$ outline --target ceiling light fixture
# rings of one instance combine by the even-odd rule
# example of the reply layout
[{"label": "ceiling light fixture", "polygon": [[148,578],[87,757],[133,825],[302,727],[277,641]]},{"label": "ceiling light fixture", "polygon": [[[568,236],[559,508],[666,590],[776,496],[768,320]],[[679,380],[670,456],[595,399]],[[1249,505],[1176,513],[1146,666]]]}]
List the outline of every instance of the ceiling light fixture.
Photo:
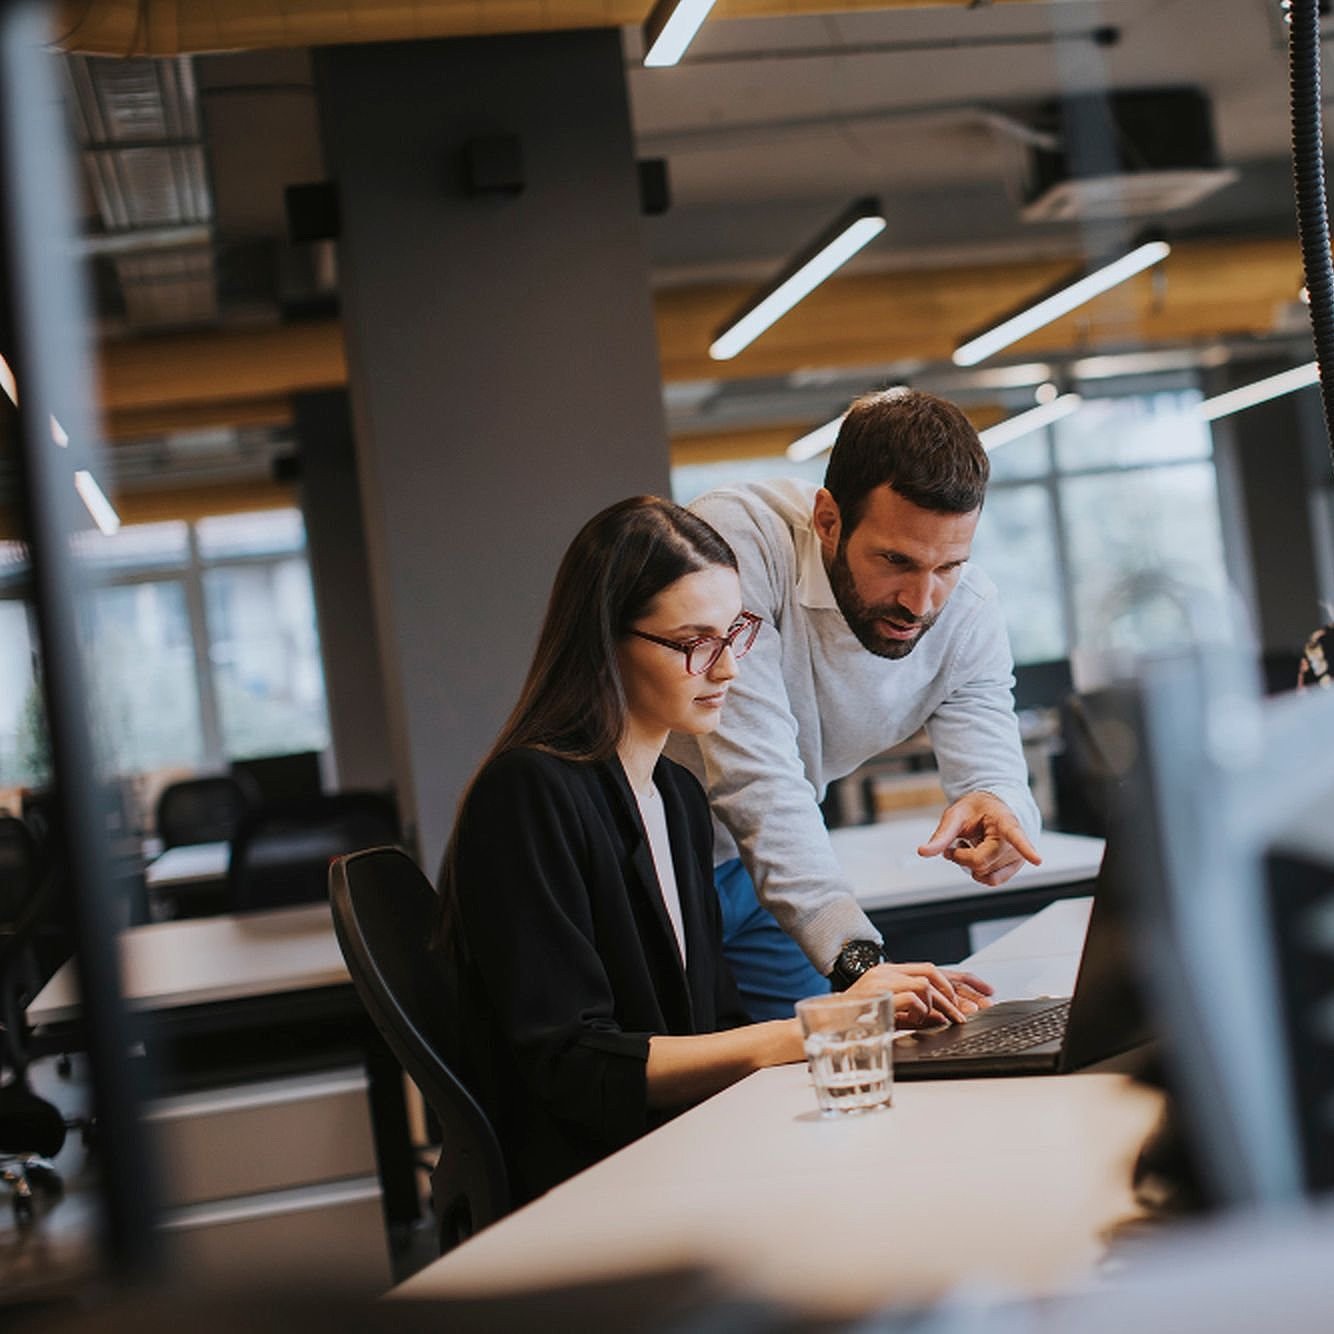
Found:
[{"label": "ceiling light fixture", "polygon": [[14,406],[18,407],[18,391],[16,379],[10,365],[4,357],[0,355],[0,387]]},{"label": "ceiling light fixture", "polygon": [[1170,252],[1170,245],[1164,240],[1154,240],[1140,245],[1118,259],[1071,280],[1065,280],[1049,294],[960,344],[952,355],[957,366],[973,366],[1166,258]]},{"label": "ceiling light fixture", "polygon": [[882,231],[887,224],[878,200],[867,196],[855,202],[790,262],[763,292],[746,304],[722,326],[708,350],[713,360],[729,360],[750,344]]},{"label": "ceiling light fixture", "polygon": [[1067,393],[1039,406],[1006,419],[979,433],[979,439],[988,452],[1061,419],[1069,416],[1080,408],[1083,399],[1076,393]]},{"label": "ceiling light fixture", "polygon": [[652,68],[673,66],[677,64],[713,7],[715,0],[659,0],[644,23],[644,66]]},{"label": "ceiling light fixture", "polygon": [[1204,400],[1197,405],[1197,413],[1206,420],[1212,421],[1320,382],[1318,362],[1313,361],[1303,365]]},{"label": "ceiling light fixture", "polygon": [[81,469],[74,472],[74,486],[98,529],[105,535],[110,536],[118,532],[121,525],[119,516],[91,473]]},{"label": "ceiling light fixture", "polygon": [[805,462],[832,448],[836,440],[839,429],[846,414],[841,415],[816,428],[789,444],[785,452],[789,462]]}]

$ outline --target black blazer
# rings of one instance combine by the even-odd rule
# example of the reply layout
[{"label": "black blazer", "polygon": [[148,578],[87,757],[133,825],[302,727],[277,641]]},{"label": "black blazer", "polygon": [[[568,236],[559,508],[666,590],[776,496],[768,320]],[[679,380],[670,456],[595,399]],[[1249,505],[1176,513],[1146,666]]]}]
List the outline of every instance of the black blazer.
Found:
[{"label": "black blazer", "polygon": [[636,803],[619,761],[577,762],[525,748],[503,754],[481,771],[459,817],[455,867],[458,908],[453,929],[462,1074],[493,1120],[506,1157],[517,1202],[528,1199],[639,1136],[658,1120],[647,1108],[645,1069],[650,1035],[705,1033],[747,1022],[721,949],[721,915],[712,876],[712,832],[707,800],[692,774],[663,758],[654,774],[664,805],[683,916],[688,966],[683,969]]}]

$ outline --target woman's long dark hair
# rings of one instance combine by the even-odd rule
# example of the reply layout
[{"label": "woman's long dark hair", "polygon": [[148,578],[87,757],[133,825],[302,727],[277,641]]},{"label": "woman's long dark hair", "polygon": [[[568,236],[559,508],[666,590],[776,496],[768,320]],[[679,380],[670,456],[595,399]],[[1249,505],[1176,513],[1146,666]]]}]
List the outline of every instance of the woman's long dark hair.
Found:
[{"label": "woman's long dark hair", "polygon": [[[602,761],[613,755],[626,726],[626,699],[618,665],[617,644],[660,593],[686,574],[716,565],[737,569],[736,557],[724,539],[706,522],[681,507],[655,496],[637,496],[618,502],[592,517],[574,538],[559,566],[531,667],[517,703],[477,771],[513,748],[537,748],[577,761]],[[462,796],[441,869],[437,943],[446,943],[456,908],[455,859],[460,818],[472,787],[471,780]]]}]

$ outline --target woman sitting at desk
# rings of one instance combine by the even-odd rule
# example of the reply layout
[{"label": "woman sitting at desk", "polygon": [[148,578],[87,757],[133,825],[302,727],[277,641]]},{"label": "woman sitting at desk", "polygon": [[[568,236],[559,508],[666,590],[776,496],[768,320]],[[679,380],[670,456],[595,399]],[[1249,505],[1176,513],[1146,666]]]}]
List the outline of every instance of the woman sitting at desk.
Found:
[{"label": "woman sitting at desk", "polygon": [[[642,496],[615,504],[592,519],[577,536],[559,567],[538,647],[518,704],[464,797],[444,863],[440,933],[458,986],[459,1053],[464,1076],[492,1119],[506,1156],[516,1203],[530,1198],[639,1136],[659,1121],[762,1067],[803,1059],[802,1037],[796,1019],[747,1024],[721,949],[720,909],[713,885],[710,810],[696,779],[660,754],[670,730],[699,734],[715,728],[732,678],[761,625],[743,609],[734,553],[708,524],[670,502]],[[900,1023],[959,1016],[948,981],[929,965],[881,965],[858,979],[854,992],[893,993]]]}]

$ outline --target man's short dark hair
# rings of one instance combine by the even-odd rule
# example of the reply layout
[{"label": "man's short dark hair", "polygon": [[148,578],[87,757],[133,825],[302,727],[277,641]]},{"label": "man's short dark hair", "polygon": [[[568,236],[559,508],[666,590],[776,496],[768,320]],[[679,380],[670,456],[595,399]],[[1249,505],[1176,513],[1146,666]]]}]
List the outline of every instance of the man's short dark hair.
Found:
[{"label": "man's short dark hair", "polygon": [[959,514],[970,513],[982,506],[989,476],[989,460],[976,432],[958,407],[940,398],[918,390],[892,389],[862,396],[853,403],[844,418],[827,467],[824,485],[838,505],[845,536],[859,524],[869,495],[877,486],[888,485],[910,503],[933,512]]}]

